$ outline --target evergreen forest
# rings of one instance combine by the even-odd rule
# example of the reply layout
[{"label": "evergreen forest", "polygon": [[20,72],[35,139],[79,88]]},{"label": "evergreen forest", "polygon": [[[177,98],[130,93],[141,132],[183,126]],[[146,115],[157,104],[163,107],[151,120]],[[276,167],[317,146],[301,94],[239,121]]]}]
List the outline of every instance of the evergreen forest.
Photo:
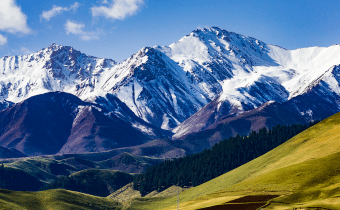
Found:
[{"label": "evergreen forest", "polygon": [[253,131],[247,136],[241,136],[231,137],[216,144],[212,147],[201,152],[176,159],[166,161],[154,166],[148,168],[144,173],[134,176],[134,189],[139,190],[143,196],[155,190],[159,192],[164,190],[171,186],[176,185],[183,187],[197,186],[238,167],[264,154],[278,146],[309,127],[319,122],[320,121],[315,121],[307,125],[298,124],[288,125],[277,125],[270,129],[262,128],[257,132]]}]

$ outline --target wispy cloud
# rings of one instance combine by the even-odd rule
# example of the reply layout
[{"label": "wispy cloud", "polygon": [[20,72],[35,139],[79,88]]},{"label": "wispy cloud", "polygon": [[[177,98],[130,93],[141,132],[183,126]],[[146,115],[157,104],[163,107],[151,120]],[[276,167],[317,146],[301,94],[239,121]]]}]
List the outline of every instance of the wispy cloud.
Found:
[{"label": "wispy cloud", "polygon": [[113,0],[109,3],[107,0],[103,0],[102,4],[108,4],[107,6],[101,5],[102,6],[93,7],[91,8],[92,16],[104,16],[105,18],[112,19],[118,19],[122,20],[129,16],[136,14],[141,5],[144,4],[144,0]]},{"label": "wispy cloud", "polygon": [[87,32],[89,31],[84,31],[85,25],[80,23],[75,22],[70,20],[68,20],[65,25],[64,27],[65,27],[66,34],[73,34],[78,36],[83,40],[87,41],[97,39],[99,39],[99,34],[102,32],[98,31],[93,31]]},{"label": "wispy cloud", "polygon": [[14,54],[19,55],[24,55],[31,54],[35,53],[33,52],[27,48],[26,47],[22,47],[19,49],[11,49],[12,53],[7,54],[10,55],[14,53]]},{"label": "wispy cloud", "polygon": [[6,44],[7,42],[7,38],[0,34],[0,46],[2,46]]},{"label": "wispy cloud", "polygon": [[24,54],[32,54],[33,52],[27,48],[25,47],[21,47],[20,49],[20,53],[21,52]]},{"label": "wispy cloud", "polygon": [[27,17],[23,12],[22,14],[21,8],[17,6],[15,0],[1,0],[0,13],[0,29],[1,31],[5,31],[11,33],[22,33],[27,34],[31,33],[31,29],[27,26]]},{"label": "wispy cloud", "polygon": [[47,11],[43,11],[40,17],[48,21],[53,17],[57,16],[57,15],[62,13],[66,11],[72,11],[70,10],[76,11],[80,5],[78,2],[75,2],[74,4],[69,7],[62,7],[54,5],[53,5],[52,9]]}]

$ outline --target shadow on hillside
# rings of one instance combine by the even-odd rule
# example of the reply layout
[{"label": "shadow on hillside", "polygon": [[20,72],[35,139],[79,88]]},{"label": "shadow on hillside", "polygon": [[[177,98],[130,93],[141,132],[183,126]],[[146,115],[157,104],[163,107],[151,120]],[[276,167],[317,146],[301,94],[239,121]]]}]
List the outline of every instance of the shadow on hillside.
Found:
[{"label": "shadow on hillside", "polygon": [[228,202],[223,205],[219,205],[200,209],[201,210],[255,210],[263,206],[270,200],[274,198],[279,197],[279,195],[257,195],[255,196],[245,196]]}]

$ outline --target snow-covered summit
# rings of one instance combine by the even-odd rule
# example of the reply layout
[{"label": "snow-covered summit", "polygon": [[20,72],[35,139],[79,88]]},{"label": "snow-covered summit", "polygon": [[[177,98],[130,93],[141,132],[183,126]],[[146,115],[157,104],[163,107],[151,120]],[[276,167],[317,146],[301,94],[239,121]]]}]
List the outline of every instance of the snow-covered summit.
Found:
[{"label": "snow-covered summit", "polygon": [[[110,59],[101,59],[86,55],[70,47],[53,44],[52,45],[37,52],[37,53],[26,55],[5,57],[0,59],[0,86],[0,98],[15,102],[19,102],[31,96],[53,91],[59,91],[70,92],[70,89],[76,89],[76,86],[113,67],[116,63]],[[70,93],[78,95],[75,91]]]},{"label": "snow-covered summit", "polygon": [[190,60],[196,61],[199,65],[205,65],[213,60],[217,61],[219,60],[226,61],[231,65],[236,65],[245,68],[249,71],[251,71],[252,66],[259,66],[268,65],[273,66],[278,64],[268,55],[269,51],[268,45],[259,40],[217,28],[216,26],[211,28],[197,29],[192,32],[178,41],[172,44],[167,48],[163,48],[169,57],[180,63],[187,62]]},{"label": "snow-covered summit", "polygon": [[118,97],[123,102],[139,117],[146,121],[165,129],[169,129],[177,125],[193,114],[206,104],[209,100],[204,92],[190,81],[190,78],[177,63],[172,60],[158,49],[147,47],[141,50],[123,62],[112,69],[113,74],[108,79],[102,87],[103,90]]},{"label": "snow-covered summit", "polygon": [[[171,129],[177,126],[209,103],[214,100],[216,116],[241,113],[256,108],[269,101],[284,102],[312,90],[322,82],[324,91],[340,95],[336,65],[340,65],[340,45],[335,45],[328,47],[315,47],[293,50],[288,50],[274,45],[270,45],[254,38],[227,31],[216,27],[193,30],[178,41],[168,46],[145,47],[121,63],[117,64],[111,59],[104,59],[86,55],[70,47],[62,46],[54,44],[35,53],[29,55],[5,57],[0,59],[0,101],[19,102],[31,96],[52,91],[64,91],[75,95],[86,101],[100,102],[107,105],[108,112],[119,114],[120,108],[115,105],[117,100],[124,104],[139,118],[160,128]],[[116,101],[110,101],[112,97]]]},{"label": "snow-covered summit", "polygon": [[[216,100],[209,106],[209,110],[214,110],[209,117],[205,116],[208,119],[213,119],[212,122],[228,115],[238,114],[256,108],[269,101],[284,102],[293,98],[311,91],[320,90],[320,88],[312,88],[321,86],[322,92],[325,98],[331,95],[334,99],[334,95],[340,96],[339,91],[340,89],[336,66],[340,64],[340,46],[334,45],[327,47],[313,47],[294,50],[288,50],[274,45],[270,45],[250,37],[243,36],[238,34],[213,27],[208,29],[196,30],[176,43],[169,46],[175,51],[168,50],[170,57],[177,60],[181,63],[187,63],[186,67],[190,66],[190,60],[185,60],[185,53],[178,53],[177,47],[180,46],[187,50],[184,46],[189,40],[195,40],[208,48],[200,52],[206,56],[204,62],[199,62],[196,56],[196,63],[211,63],[225,59],[226,63],[230,63],[230,77],[219,81],[222,87],[222,91]],[[177,136],[185,135],[189,132],[199,131],[208,125],[206,122],[200,124],[196,115],[194,120],[188,120],[173,130]],[[194,121],[197,125],[188,125]],[[331,103],[338,104],[337,100]],[[188,43],[186,46],[191,47]],[[318,91],[318,95],[322,94]],[[201,111],[198,115],[202,115]]]}]

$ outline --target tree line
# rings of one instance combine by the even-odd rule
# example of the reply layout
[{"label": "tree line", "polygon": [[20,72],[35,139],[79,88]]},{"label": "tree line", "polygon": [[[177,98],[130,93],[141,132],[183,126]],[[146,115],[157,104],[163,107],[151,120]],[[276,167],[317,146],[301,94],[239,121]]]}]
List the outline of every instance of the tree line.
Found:
[{"label": "tree line", "polygon": [[168,160],[157,165],[147,168],[144,173],[134,176],[133,185],[135,189],[140,191],[143,196],[155,190],[160,191],[164,190],[171,186],[176,185],[183,187],[186,186],[196,186],[215,178],[246,163],[264,154],[278,146],[309,127],[319,122],[318,120],[307,125],[298,124],[288,125],[277,125],[270,129],[262,128],[257,132],[253,131],[247,136],[242,136],[238,135],[224,140],[216,144],[211,148],[196,154],[189,155],[178,159]]}]

